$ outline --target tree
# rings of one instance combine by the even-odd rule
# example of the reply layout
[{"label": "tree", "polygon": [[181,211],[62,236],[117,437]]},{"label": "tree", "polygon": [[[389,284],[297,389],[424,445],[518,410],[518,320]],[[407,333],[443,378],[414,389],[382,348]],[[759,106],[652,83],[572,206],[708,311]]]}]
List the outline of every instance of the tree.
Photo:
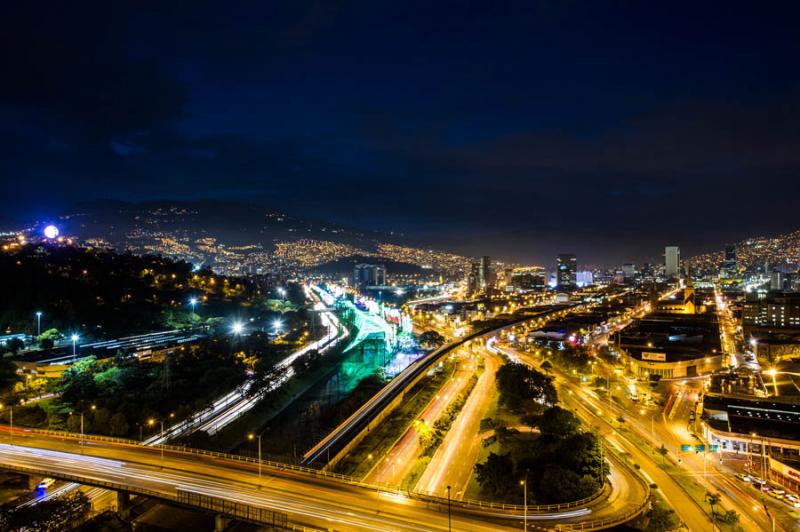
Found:
[{"label": "tree", "polygon": [[81,432],[81,421],[79,415],[70,415],[67,419],[66,427],[68,432],[77,433]]},{"label": "tree", "polygon": [[711,509],[712,515],[712,521],[716,521],[716,516],[715,507],[720,503],[721,499],[721,495],[718,493],[706,492],[705,496],[705,500],[709,503]]},{"label": "tree", "polygon": [[12,338],[6,341],[6,349],[12,353],[17,354],[19,350],[24,349],[25,345],[21,339],[17,338]]},{"label": "tree", "polygon": [[645,532],[665,532],[674,530],[678,527],[679,521],[676,516],[674,511],[659,501],[654,501],[647,513],[646,512],[647,524],[644,528]]},{"label": "tree", "polygon": [[576,434],[579,430],[580,422],[573,413],[557,406],[553,406],[545,411],[538,419],[537,426],[542,434],[565,438]]},{"label": "tree", "polygon": [[722,514],[719,519],[723,522],[727,524],[736,524],[740,521],[740,517],[738,513],[734,510],[729,510]]},{"label": "tree", "polygon": [[108,409],[104,408],[99,408],[95,410],[93,418],[93,423],[95,431],[102,434],[108,434],[110,431],[110,425],[111,413]]},{"label": "tree", "polygon": [[427,349],[434,349],[439,347],[445,343],[445,337],[436,331],[430,330],[422,333],[419,338],[419,341],[422,346]]},{"label": "tree", "polygon": [[557,400],[557,394],[551,377],[522,364],[510,363],[502,366],[497,373],[497,388],[500,394],[500,403],[512,410],[520,410],[524,408],[531,408],[531,402],[535,402],[541,405],[553,405]]},{"label": "tree", "polygon": [[516,486],[514,480],[514,464],[509,454],[498,454],[491,452],[484,463],[475,464],[476,479],[482,489],[495,497],[501,498],[507,495],[511,485]]},{"label": "tree", "polygon": [[0,395],[6,393],[12,389],[15,384],[21,380],[20,376],[17,373],[17,367],[15,363],[8,359],[0,358]]},{"label": "tree", "polygon": [[126,418],[124,414],[120,412],[116,412],[111,418],[109,422],[109,431],[111,435],[116,436],[122,436],[127,434],[129,430],[129,425]]},{"label": "tree", "polygon": [[591,489],[588,494],[582,492],[586,485],[581,483],[581,477],[573,471],[564,469],[556,465],[548,464],[545,468],[540,479],[538,492],[545,498],[539,502],[548,503],[554,503],[572,501],[580,499],[591,494]]},{"label": "tree", "polygon": [[38,337],[38,341],[41,347],[45,348],[43,342],[49,341],[51,348],[55,341],[61,338],[61,333],[55,328],[51,328],[42,332],[40,336]]},{"label": "tree", "polygon": [[657,450],[657,452],[661,455],[662,459],[662,464],[664,463],[664,459],[668,453],[668,451],[664,445],[663,443]]}]

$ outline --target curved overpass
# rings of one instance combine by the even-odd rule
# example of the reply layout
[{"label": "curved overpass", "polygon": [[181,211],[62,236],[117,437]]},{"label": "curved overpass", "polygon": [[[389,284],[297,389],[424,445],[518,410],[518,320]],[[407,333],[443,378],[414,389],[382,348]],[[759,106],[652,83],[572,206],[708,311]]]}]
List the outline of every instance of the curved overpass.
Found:
[{"label": "curved overpass", "polygon": [[329,463],[357,439],[359,435],[383,414],[392,409],[405,392],[409,390],[437,363],[446,355],[472,340],[488,336],[508,327],[530,320],[553,317],[581,306],[577,304],[543,311],[539,313],[518,318],[498,326],[472,333],[439,348],[426,355],[410,365],[316,445],[306,452],[301,461],[305,465],[310,465],[322,459]]},{"label": "curved overpass", "polygon": [[[19,430],[14,431],[14,445],[0,443],[0,468],[35,475],[43,475],[160,499],[171,503],[192,506],[251,521],[264,522],[251,516],[284,516],[291,524],[319,529],[397,531],[448,530],[447,499],[418,496],[363,483],[341,476],[303,468],[263,463],[260,472],[257,460],[209,452],[170,448],[161,449],[109,438],[85,438],[81,445],[78,435]],[[623,522],[632,518],[636,510],[631,501],[639,499],[646,484],[633,482],[609,488],[599,496],[591,500],[547,507],[529,507],[528,520],[538,528],[599,529],[598,523]],[[522,507],[452,501],[452,530],[479,531],[519,529],[523,516]],[[205,506],[200,502],[210,500],[217,504]],[[240,509],[239,513],[230,512],[231,505]]]}]

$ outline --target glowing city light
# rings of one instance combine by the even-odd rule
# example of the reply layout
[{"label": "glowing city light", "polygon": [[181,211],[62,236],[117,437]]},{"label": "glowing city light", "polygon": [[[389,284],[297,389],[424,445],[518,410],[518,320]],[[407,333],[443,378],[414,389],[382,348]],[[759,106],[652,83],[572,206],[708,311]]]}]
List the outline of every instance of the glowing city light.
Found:
[{"label": "glowing city light", "polygon": [[231,329],[234,334],[240,334],[243,332],[244,326],[241,322],[234,322]]},{"label": "glowing city light", "polygon": [[49,225],[45,227],[43,232],[45,237],[49,239],[54,239],[58,237],[59,236],[59,232],[58,228],[54,225]]}]

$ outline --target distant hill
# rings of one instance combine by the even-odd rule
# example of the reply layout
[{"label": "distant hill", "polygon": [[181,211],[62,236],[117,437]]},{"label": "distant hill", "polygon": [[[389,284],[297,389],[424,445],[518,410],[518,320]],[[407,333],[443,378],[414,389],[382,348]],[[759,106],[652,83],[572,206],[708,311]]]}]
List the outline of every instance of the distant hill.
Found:
[{"label": "distant hill", "polygon": [[115,201],[82,203],[60,217],[59,224],[63,234],[74,236],[90,245],[137,253],[153,253],[211,267],[217,272],[231,274],[296,268],[315,269],[329,262],[334,270],[339,259],[351,261],[353,257],[377,257],[396,263],[395,273],[416,273],[408,267],[453,271],[461,271],[469,259],[457,255],[423,248],[404,235],[364,230],[324,221],[301,218],[253,204],[220,200],[187,201],[157,201],[141,203]]},{"label": "distant hill", "polygon": [[163,232],[182,237],[195,238],[214,237],[232,245],[261,244],[266,248],[278,241],[289,241],[303,239],[332,240],[362,247],[373,248],[377,242],[392,242],[403,243],[403,235],[388,235],[378,232],[365,231],[329,222],[305,219],[247,203],[219,200],[202,200],[193,202],[171,201],[158,201],[139,203],[130,203],[118,201],[81,203],[60,218],[65,230],[84,239],[102,238],[116,247],[124,247],[141,234]]},{"label": "distant hill", "polygon": [[[736,243],[737,260],[739,267],[747,269],[761,267],[766,264],[771,268],[783,269],[791,271],[796,271],[800,262],[800,229],[792,232],[772,237],[761,236],[749,238]],[[724,251],[721,250],[689,258],[686,262],[689,266],[702,270],[714,270],[719,268],[724,258]]]}]

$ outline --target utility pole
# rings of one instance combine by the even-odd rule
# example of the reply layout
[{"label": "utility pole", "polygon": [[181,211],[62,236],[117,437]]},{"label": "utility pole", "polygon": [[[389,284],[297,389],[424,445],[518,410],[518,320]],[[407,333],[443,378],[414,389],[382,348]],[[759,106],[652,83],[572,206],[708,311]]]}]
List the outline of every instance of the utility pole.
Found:
[{"label": "utility pole", "polygon": [[448,506],[448,532],[452,532],[451,519],[451,486],[447,484],[446,490],[447,488]]}]

